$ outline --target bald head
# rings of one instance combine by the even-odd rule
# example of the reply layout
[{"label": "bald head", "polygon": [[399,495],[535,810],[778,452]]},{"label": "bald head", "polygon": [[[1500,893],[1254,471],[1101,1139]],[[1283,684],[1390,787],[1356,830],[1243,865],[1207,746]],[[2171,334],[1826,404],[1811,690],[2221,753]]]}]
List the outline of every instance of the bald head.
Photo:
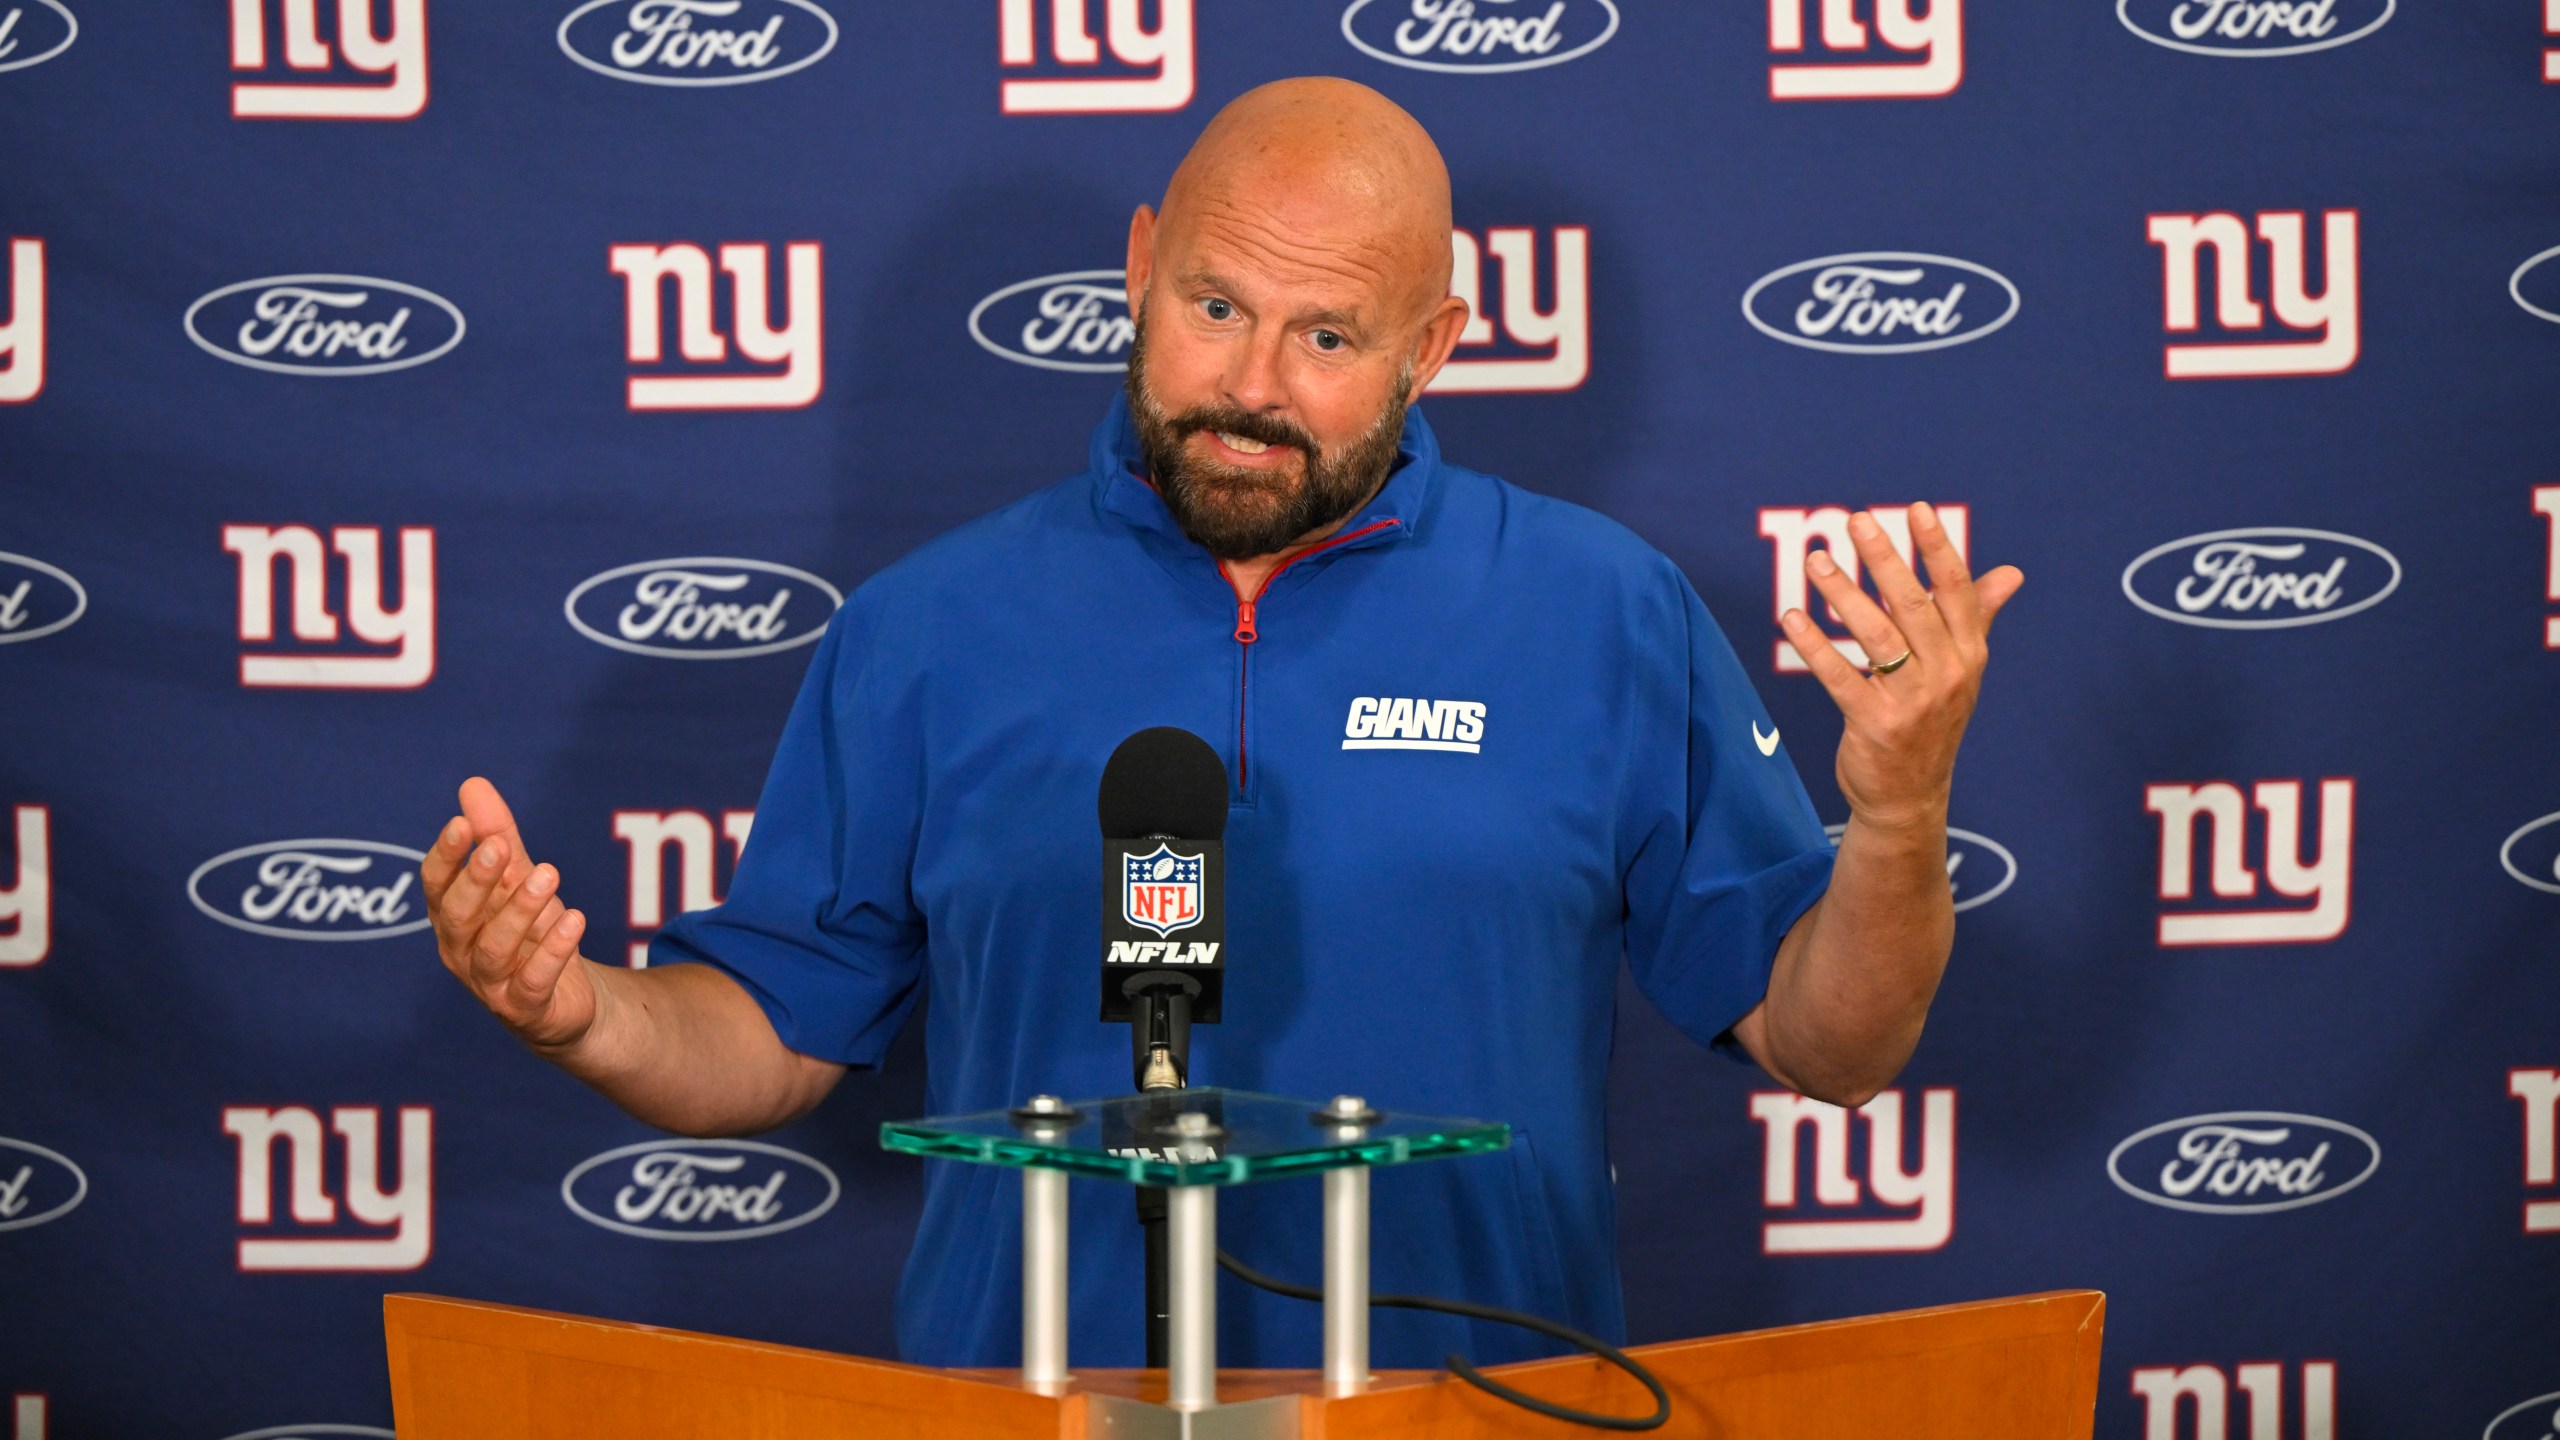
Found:
[{"label": "bald head", "polygon": [[1323,237],[1342,247],[1344,259],[1376,266],[1388,303],[1411,314],[1428,309],[1449,292],[1451,203],[1447,167],[1430,136],[1412,116],[1379,92],[1343,78],[1307,77],[1272,82],[1238,96],[1211,120],[1174,174],[1162,200],[1160,226],[1186,239],[1196,223],[1253,214],[1300,234]]}]

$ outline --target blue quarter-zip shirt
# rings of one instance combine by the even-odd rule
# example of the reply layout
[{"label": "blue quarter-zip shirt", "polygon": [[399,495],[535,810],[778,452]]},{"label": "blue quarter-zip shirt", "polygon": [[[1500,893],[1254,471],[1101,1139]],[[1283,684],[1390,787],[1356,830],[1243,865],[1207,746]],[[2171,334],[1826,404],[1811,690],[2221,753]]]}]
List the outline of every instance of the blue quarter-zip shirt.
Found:
[{"label": "blue quarter-zip shirt", "polygon": [[[1224,1023],[1193,1030],[1193,1081],[1312,1098],[1356,1092],[1382,1108],[1510,1121],[1510,1152],[1391,1168],[1374,1179],[1374,1286],[1525,1309],[1613,1338],[1624,1332],[1603,1106],[1618,965],[1687,1034],[1712,1043],[1761,999],[1778,941],[1827,885],[1833,853],[1769,718],[1694,589],[1667,558],[1597,513],[1445,463],[1419,411],[1408,415],[1398,469],[1331,542],[1279,570],[1249,610],[1146,482],[1123,402],[1096,431],[1086,472],[933,541],[860,586],[818,644],[757,808],[754,834],[725,902],[665,927],[651,962],[709,961],[740,980],[794,1051],[871,1067],[927,991],[928,1103],[935,1114],[1005,1108],[1039,1092],[1094,1098],[1130,1090],[1127,1029],[1098,1022],[1098,781],[1112,749],[1139,728],[1183,726],[1218,748],[1234,781],[1226,840],[1229,961]],[[924,1209],[898,1303],[901,1354],[923,1364],[1006,1365],[1019,1360],[1019,1184],[1009,1170],[927,1161]],[[1072,1187],[1071,1336],[1077,1364],[1141,1363],[1140,1234],[1126,1187],[1079,1179]],[[1317,1184],[1307,1179],[1231,1188],[1221,1196],[1221,1241],[1251,1265],[1314,1285],[1321,1255]],[[1222,1280],[1220,1356],[1228,1366],[1318,1365],[1320,1307],[1255,1292]],[[1546,1352],[1537,1336],[1439,1316],[1385,1310],[1373,1322],[1377,1364],[1433,1367],[1453,1348],[1485,1362]]]}]

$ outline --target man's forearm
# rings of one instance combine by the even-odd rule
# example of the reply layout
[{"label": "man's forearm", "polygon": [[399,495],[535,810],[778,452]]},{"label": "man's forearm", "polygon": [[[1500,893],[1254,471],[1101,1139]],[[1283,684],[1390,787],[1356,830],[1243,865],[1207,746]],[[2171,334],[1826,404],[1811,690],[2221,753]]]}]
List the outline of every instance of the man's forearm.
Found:
[{"label": "man's forearm", "polygon": [[1843,835],[1829,889],[1782,942],[1760,1018],[1758,1056],[1774,1075],[1800,1092],[1845,1105],[1858,1105],[1891,1082],[1914,1050],[1951,949],[1954,927],[1952,898],[1945,867],[1945,830],[1940,822],[1884,829],[1853,818]]},{"label": "man's forearm", "polygon": [[574,1043],[535,1049],[645,1122],[687,1135],[708,1136],[752,1133],[784,1124],[813,1108],[831,1089],[845,1067],[795,1053],[783,1045],[759,1006],[736,982],[708,965],[686,964],[639,971],[603,966],[581,959],[571,963],[589,966],[598,997],[595,1023]]}]

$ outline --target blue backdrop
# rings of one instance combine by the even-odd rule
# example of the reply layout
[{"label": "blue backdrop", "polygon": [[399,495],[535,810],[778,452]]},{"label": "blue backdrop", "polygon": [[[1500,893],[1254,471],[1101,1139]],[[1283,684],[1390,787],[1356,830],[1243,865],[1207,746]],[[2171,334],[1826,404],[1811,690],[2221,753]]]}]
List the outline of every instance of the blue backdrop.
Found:
[{"label": "blue backdrop", "polygon": [[1293,0],[543,0],[0,2],[0,821],[0,1165],[0,1435],[188,1437],[388,1425],[378,1296],[417,1289],[882,1354],[919,1175],[873,1148],[877,1123],[921,1108],[915,1044],[761,1148],[669,1145],[516,1047],[436,965],[408,868],[470,772],[498,779],[611,961],[725,884],[806,648],[838,596],[920,541],[1073,470],[1126,351],[1123,233],[1217,104],[1264,79],[1335,72],[1384,89],[1433,130],[1455,173],[1460,281],[1486,316],[1426,406],[1453,459],[1612,514],[1679,560],[1720,618],[1800,757],[1829,752],[1837,713],[1779,645],[1775,617],[1844,507],[1928,499],[1961,517],[1974,562],[2024,565],[1955,794],[1958,951],[1927,1037],[1901,1084],[1860,1116],[1794,1104],[1628,1000],[1616,1055],[1614,1134],[1632,1330],[1642,1340],[2072,1285],[2110,1292],[2100,1434],[2298,1436],[2549,1436],[2560,1411],[2560,1033],[2560,775],[2548,738],[2560,661],[2560,258],[2560,17],[2529,0],[2103,0],[1909,9],[1914,0]]}]

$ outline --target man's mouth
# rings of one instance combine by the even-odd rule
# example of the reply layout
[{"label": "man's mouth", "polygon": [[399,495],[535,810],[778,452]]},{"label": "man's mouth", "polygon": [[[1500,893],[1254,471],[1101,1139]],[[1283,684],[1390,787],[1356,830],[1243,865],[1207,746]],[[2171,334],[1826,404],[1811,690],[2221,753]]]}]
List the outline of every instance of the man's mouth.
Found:
[{"label": "man's mouth", "polygon": [[1263,453],[1270,447],[1269,443],[1247,438],[1227,431],[1215,431],[1217,438],[1227,446],[1241,453],[1250,455]]}]

